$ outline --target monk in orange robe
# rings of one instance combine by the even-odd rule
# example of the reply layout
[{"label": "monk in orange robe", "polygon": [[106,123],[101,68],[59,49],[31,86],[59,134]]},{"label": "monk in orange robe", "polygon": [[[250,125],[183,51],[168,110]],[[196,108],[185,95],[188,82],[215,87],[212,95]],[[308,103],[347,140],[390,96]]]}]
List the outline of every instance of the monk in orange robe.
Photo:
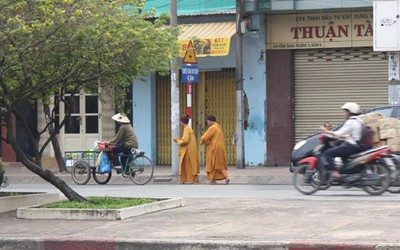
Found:
[{"label": "monk in orange robe", "polygon": [[202,137],[201,136],[200,144],[206,144],[206,171],[208,179],[212,185],[217,184],[216,180],[225,180],[225,184],[229,184],[230,179],[228,178],[227,167],[227,160],[226,155],[225,142],[223,132],[221,126],[216,122],[216,118],[210,114],[207,118],[207,123],[209,127]]},{"label": "monk in orange robe", "polygon": [[199,164],[197,144],[194,132],[188,125],[189,119],[188,115],[180,118],[180,122],[184,129],[182,138],[174,138],[173,141],[179,145],[179,149],[178,156],[180,156],[180,167],[179,169],[180,181],[182,184],[187,183],[199,183],[199,176],[198,178],[199,170]]}]

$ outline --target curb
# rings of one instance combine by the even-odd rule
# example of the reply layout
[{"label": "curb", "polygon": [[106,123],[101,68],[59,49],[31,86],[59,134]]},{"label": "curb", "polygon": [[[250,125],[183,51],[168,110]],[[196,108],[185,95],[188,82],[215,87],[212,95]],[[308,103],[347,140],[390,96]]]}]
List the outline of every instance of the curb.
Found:
[{"label": "curb", "polygon": [[17,209],[17,218],[22,219],[39,219],[78,220],[122,220],[142,215],[175,208],[184,207],[185,205],[183,198],[175,198],[171,199],[163,199],[153,203],[146,204],[130,207],[119,209],[77,209],[55,208],[40,208],[39,206],[23,207]]},{"label": "curb", "polygon": [[10,196],[0,197],[0,213],[11,211],[21,207],[39,205],[45,204],[58,201],[60,199],[60,195],[59,194],[47,193],[27,193],[29,194],[25,194]]},{"label": "curb", "polygon": [[329,242],[324,243],[318,242],[291,242],[247,241],[220,241],[214,240],[210,241],[206,240],[167,240],[163,239],[123,240],[108,238],[95,238],[91,237],[87,238],[73,238],[69,237],[64,239],[57,238],[0,238],[0,250],[17,249],[45,250],[56,249],[70,250],[77,249],[97,249],[112,250],[133,249],[138,250],[145,249],[160,250],[193,249],[216,249],[239,250],[244,249],[263,250],[317,250],[321,249],[336,250],[390,250],[399,249],[400,243],[394,244],[389,243],[375,244],[353,243],[347,243],[339,242],[335,243]]},{"label": "curb", "polygon": [[[231,176],[230,184],[236,184],[259,185],[292,185],[292,175],[286,176]],[[27,176],[12,176],[7,176],[9,184],[39,184],[48,183],[40,177],[31,175]],[[160,176],[155,176],[149,184],[174,184],[179,182],[179,178],[172,176],[168,176],[158,175]],[[109,184],[134,184],[130,179],[126,179],[119,176],[115,176],[110,180]],[[57,176],[68,184],[75,184],[72,179],[70,175]],[[200,183],[209,183],[205,176],[200,176]],[[92,178],[87,184],[96,184]]]},{"label": "curb", "polygon": [[314,242],[316,243],[302,242],[290,242],[288,246],[288,250],[315,250],[319,249],[334,250],[375,250],[376,245],[375,244],[365,243],[345,243],[341,242],[333,243],[322,243]]}]

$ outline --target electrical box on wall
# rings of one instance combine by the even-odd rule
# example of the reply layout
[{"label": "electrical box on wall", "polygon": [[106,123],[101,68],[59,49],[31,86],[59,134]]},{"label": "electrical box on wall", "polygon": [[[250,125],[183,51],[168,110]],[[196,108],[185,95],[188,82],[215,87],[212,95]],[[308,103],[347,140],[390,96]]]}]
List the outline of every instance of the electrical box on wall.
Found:
[{"label": "electrical box on wall", "polygon": [[260,15],[252,15],[251,18],[251,22],[250,31],[259,31],[260,29],[260,23],[261,23],[260,19]]},{"label": "electrical box on wall", "polygon": [[399,26],[400,18],[399,10],[400,4],[400,0],[375,0],[373,5],[374,27],[374,39],[373,43],[374,47],[374,51],[400,51],[400,24]]},{"label": "electrical box on wall", "polygon": [[244,0],[243,3],[243,12],[246,13],[262,13],[269,12],[271,9],[271,0]]},{"label": "electrical box on wall", "polygon": [[241,29],[242,33],[253,32],[258,32],[260,29],[260,15],[256,14],[253,14],[249,17],[251,18],[243,18],[243,20],[241,23]]}]

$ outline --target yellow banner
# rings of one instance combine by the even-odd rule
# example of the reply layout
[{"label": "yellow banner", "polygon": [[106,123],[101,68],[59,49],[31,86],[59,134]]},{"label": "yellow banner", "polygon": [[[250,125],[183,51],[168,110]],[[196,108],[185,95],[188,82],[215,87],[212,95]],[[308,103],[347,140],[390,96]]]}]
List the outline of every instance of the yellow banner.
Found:
[{"label": "yellow banner", "polygon": [[330,48],[341,47],[369,47],[373,45],[373,18],[372,11],[351,11],[347,12],[314,13],[306,14],[269,15],[267,21],[267,49],[271,50],[290,49]]},{"label": "yellow banner", "polygon": [[[224,38],[201,39],[192,40],[196,56],[198,57],[215,56],[225,56],[229,54],[231,37],[226,37]],[[190,40],[188,39],[186,40],[179,40],[178,42],[180,45],[180,52],[179,56],[183,58],[187,49]]]}]

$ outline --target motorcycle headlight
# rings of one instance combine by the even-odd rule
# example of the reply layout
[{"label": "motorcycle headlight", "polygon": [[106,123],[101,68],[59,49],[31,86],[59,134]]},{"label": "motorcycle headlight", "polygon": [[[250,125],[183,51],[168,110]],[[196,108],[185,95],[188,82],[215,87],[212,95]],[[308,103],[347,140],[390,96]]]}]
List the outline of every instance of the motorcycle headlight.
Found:
[{"label": "motorcycle headlight", "polygon": [[294,147],[293,149],[296,150],[300,148],[305,144],[306,144],[307,141],[305,140],[298,142]]}]

